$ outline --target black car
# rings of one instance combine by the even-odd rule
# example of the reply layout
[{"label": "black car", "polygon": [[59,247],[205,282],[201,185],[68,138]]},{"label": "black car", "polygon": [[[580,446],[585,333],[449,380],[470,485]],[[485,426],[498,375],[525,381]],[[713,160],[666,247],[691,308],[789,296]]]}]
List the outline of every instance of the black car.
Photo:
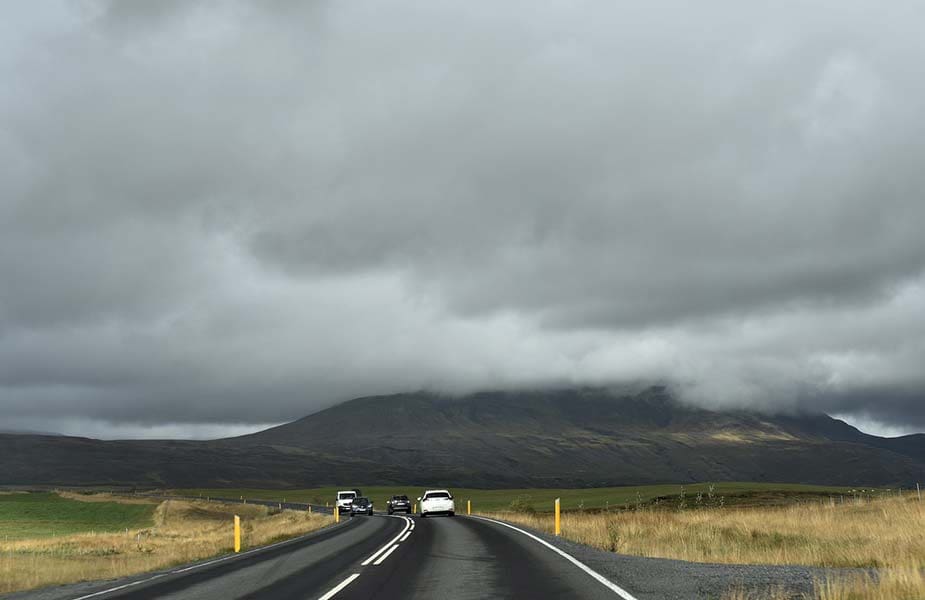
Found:
[{"label": "black car", "polygon": [[350,510],[351,516],[357,514],[362,514],[373,515],[373,504],[368,497],[358,497],[352,502]]},{"label": "black car", "polygon": [[407,495],[394,495],[387,501],[388,513],[390,515],[396,512],[404,512],[411,515],[412,509],[412,504]]}]

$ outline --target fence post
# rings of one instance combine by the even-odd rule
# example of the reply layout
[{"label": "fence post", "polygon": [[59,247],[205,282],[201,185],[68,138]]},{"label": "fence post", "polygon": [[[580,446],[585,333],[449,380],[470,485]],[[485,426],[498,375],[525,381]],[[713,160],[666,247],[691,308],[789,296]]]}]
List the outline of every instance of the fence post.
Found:
[{"label": "fence post", "polygon": [[240,552],[241,546],[241,539],[240,518],[238,515],[234,515],[234,552],[236,553]]},{"label": "fence post", "polygon": [[560,508],[560,498],[555,498],[555,535],[560,537],[561,531]]}]

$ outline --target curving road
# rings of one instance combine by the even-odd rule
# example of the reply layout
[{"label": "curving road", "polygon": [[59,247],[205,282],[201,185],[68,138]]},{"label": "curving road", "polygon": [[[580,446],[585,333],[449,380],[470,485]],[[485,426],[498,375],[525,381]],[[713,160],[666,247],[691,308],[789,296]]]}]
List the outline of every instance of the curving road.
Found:
[{"label": "curving road", "polygon": [[434,517],[426,518],[378,515],[373,517],[358,517],[300,538],[245,553],[118,582],[73,586],[16,595],[33,600],[179,599],[183,600],[278,599],[308,599],[317,600],[437,598],[550,598],[632,600],[633,596],[545,542],[503,524],[475,517]]}]

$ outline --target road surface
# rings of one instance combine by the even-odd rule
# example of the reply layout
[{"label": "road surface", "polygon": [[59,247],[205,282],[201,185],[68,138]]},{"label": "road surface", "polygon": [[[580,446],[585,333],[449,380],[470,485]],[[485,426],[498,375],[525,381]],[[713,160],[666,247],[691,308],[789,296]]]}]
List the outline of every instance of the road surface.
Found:
[{"label": "road surface", "polygon": [[39,600],[111,600],[173,599],[178,600],[291,599],[351,600],[360,599],[458,598],[462,599],[507,598],[633,599],[629,593],[619,594],[611,583],[583,565],[579,566],[540,540],[505,525],[474,517],[413,517],[377,515],[372,517],[357,517],[297,539],[242,554],[116,582],[56,588],[14,596]]}]

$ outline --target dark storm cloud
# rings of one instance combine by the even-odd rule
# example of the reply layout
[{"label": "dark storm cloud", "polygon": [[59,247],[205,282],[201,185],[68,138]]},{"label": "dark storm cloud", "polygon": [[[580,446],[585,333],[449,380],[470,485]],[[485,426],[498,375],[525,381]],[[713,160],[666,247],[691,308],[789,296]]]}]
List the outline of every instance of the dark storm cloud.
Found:
[{"label": "dark storm cloud", "polygon": [[713,405],[816,408],[904,427],[925,428],[921,358],[925,353],[925,220],[922,125],[918,112],[925,98],[917,76],[922,8],[916,2],[784,2],[761,8],[727,1],[693,9],[683,1],[634,6],[603,2],[484,5],[449,0],[425,3],[90,2],[25,8],[0,30],[0,407],[9,420],[54,430],[53,417],[121,427],[174,423],[267,423],[292,418],[351,395],[427,387],[455,390],[549,382],[673,381],[692,401]]}]

